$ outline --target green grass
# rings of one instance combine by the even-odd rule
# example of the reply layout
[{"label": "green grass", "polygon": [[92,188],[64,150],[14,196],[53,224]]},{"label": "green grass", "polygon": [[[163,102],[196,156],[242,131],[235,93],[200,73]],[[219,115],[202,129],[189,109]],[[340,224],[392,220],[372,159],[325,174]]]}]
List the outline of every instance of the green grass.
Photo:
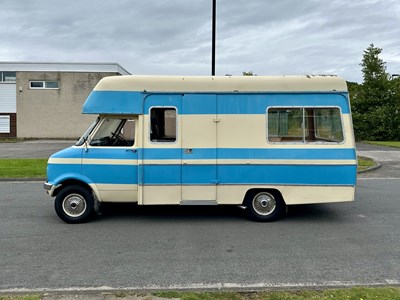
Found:
[{"label": "green grass", "polygon": [[[314,290],[284,291],[270,291],[248,292],[228,292],[218,291],[204,292],[182,291],[166,291],[154,292],[150,294],[123,292],[105,293],[108,295],[112,295],[121,299],[131,296],[139,296],[145,299],[151,299],[151,296],[156,296],[165,299],[177,298],[183,300],[306,300],[310,299],[315,300],[377,300],[400,300],[400,287],[377,287],[373,288],[363,287],[350,288]],[[42,299],[44,295],[0,295],[0,300],[38,300]],[[103,293],[98,295],[99,299],[103,299],[105,294]],[[79,298],[70,293],[71,298]],[[52,296],[51,292],[47,297]]]},{"label": "green grass", "polygon": [[47,159],[0,159],[0,178],[42,178],[46,176]]},{"label": "green grass", "polygon": [[26,295],[10,296],[12,295],[6,296],[1,296],[0,294],[0,300],[40,300],[42,297],[39,295]]},{"label": "green grass", "polygon": [[366,141],[364,142],[369,144],[383,146],[391,147],[400,148],[400,141]]},{"label": "green grass", "polygon": [[360,288],[323,290],[308,290],[296,291],[258,292],[178,292],[174,291],[168,292],[162,292],[154,293],[155,296],[166,298],[178,298],[182,300],[265,300],[304,300],[308,299],[323,300],[331,300],[338,299],[343,300],[347,299],[352,300],[367,300],[371,299],[400,300],[400,288],[364,288],[358,287]]},{"label": "green grass", "polygon": [[372,167],[376,165],[375,161],[369,158],[358,156],[358,171],[364,170]]}]

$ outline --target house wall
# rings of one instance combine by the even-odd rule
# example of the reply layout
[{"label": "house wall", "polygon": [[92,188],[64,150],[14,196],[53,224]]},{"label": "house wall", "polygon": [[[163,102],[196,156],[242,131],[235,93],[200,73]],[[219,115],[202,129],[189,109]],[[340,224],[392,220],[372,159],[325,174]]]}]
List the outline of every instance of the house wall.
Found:
[{"label": "house wall", "polygon": [[[17,136],[20,138],[78,138],[93,121],[95,116],[81,114],[83,104],[87,97],[99,80],[106,76],[118,75],[117,73],[103,72],[96,73],[60,72],[17,72],[16,86],[17,90]],[[59,81],[59,89],[30,89],[29,82],[34,80],[53,81]]]}]

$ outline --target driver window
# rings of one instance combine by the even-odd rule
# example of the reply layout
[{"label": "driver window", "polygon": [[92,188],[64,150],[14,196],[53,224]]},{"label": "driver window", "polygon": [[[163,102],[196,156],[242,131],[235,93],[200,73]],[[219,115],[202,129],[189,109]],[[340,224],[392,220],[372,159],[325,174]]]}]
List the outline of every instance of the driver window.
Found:
[{"label": "driver window", "polygon": [[94,135],[90,143],[91,146],[112,146],[116,147],[127,146],[134,146],[135,128],[135,124],[134,120],[118,118],[105,118]]}]

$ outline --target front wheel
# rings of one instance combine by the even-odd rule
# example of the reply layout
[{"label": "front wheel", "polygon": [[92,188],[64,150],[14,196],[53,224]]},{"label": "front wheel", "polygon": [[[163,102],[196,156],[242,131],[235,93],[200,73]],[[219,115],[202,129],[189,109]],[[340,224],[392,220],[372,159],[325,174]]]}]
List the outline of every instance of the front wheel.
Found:
[{"label": "front wheel", "polygon": [[285,204],[281,196],[278,192],[257,191],[255,192],[250,192],[246,197],[246,211],[249,218],[255,221],[268,222],[275,221],[283,215],[285,211]]},{"label": "front wheel", "polygon": [[64,222],[69,223],[82,223],[88,221],[92,216],[94,212],[94,200],[92,195],[90,191],[83,187],[76,185],[68,186],[62,189],[58,194],[55,199],[55,210],[57,214]]}]

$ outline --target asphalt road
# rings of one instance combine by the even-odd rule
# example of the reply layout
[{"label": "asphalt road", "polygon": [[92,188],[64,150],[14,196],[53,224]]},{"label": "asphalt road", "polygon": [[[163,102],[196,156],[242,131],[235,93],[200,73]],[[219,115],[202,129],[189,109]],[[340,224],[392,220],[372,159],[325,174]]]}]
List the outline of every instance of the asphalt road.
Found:
[{"label": "asphalt road", "polygon": [[142,207],[122,205],[107,206],[107,211],[93,222],[80,225],[68,225],[59,220],[53,209],[53,199],[46,196],[41,183],[29,182],[20,183],[0,182],[0,291],[43,289],[120,289],[193,288],[252,288],[367,285],[382,284],[400,284],[400,199],[398,189],[400,181],[399,175],[397,179],[375,179],[363,178],[359,180],[356,201],[352,203],[302,206],[291,207],[286,218],[274,223],[256,223],[247,220],[241,210],[235,207]]},{"label": "asphalt road", "polygon": [[75,144],[77,140],[30,140],[32,141],[27,141],[15,143],[0,143],[0,159],[3,158],[48,158],[54,153],[62,149],[66,148]]}]

